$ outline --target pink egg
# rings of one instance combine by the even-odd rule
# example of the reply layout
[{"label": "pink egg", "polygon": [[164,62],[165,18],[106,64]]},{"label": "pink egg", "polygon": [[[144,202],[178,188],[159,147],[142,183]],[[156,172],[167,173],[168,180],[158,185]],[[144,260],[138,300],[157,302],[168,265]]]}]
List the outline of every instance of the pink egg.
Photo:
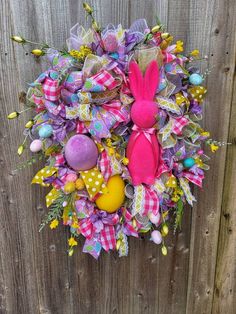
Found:
[{"label": "pink egg", "polygon": [[200,150],[197,152],[199,156],[200,155],[201,155],[205,152],[202,150]]},{"label": "pink egg", "polygon": [[154,230],[153,232],[152,230],[151,236],[151,240],[156,244],[160,244],[162,242],[162,238],[161,234],[158,230]]},{"label": "pink egg", "polygon": [[154,224],[158,224],[159,223],[161,218],[160,213],[157,213],[157,215],[155,215],[152,213],[150,213],[149,216],[150,221]]},{"label": "pink egg", "polygon": [[71,173],[67,175],[66,178],[66,182],[75,182],[77,179],[78,178],[76,174],[72,173]]},{"label": "pink egg", "polygon": [[35,140],[30,144],[30,148],[31,152],[40,152],[38,151],[42,150],[43,144],[41,140],[37,139]]}]

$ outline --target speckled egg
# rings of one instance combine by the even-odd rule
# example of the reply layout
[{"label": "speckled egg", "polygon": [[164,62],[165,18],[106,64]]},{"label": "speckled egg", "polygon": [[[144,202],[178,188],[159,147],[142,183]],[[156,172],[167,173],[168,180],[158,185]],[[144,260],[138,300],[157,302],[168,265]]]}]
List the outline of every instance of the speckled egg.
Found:
[{"label": "speckled egg", "polygon": [[43,125],[39,130],[39,136],[42,138],[47,138],[51,136],[53,132],[53,129],[51,125],[47,124]]},{"label": "speckled egg", "polygon": [[189,82],[193,85],[201,85],[203,81],[203,80],[202,76],[196,73],[192,73],[194,74],[191,74],[189,78]]},{"label": "speckled egg", "polygon": [[41,149],[42,151],[43,144],[41,140],[37,139],[33,141],[32,141],[30,145],[30,151],[34,153],[39,152]]},{"label": "speckled egg", "polygon": [[195,160],[194,159],[190,157],[191,158],[187,158],[183,160],[183,164],[185,168],[190,168],[195,164]]}]

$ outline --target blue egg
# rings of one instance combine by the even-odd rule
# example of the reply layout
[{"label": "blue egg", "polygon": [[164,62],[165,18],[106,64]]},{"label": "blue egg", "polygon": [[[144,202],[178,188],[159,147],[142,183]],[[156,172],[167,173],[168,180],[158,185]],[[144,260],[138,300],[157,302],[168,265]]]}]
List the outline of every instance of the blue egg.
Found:
[{"label": "blue egg", "polygon": [[114,59],[118,59],[119,58],[119,54],[115,52],[111,53],[110,52],[110,57],[112,57]]},{"label": "blue egg", "polygon": [[42,138],[47,138],[51,136],[53,132],[53,129],[51,125],[46,124],[42,126],[39,130],[39,136]]},{"label": "blue egg", "polygon": [[185,168],[190,168],[195,164],[195,160],[192,158],[187,158],[183,160],[183,164]]},{"label": "blue egg", "polygon": [[172,67],[173,66],[169,63],[165,65],[165,70],[166,72],[170,72]]},{"label": "blue egg", "polygon": [[189,78],[189,82],[193,85],[198,85],[202,84],[203,80],[202,76],[196,73],[192,74],[191,74]]}]

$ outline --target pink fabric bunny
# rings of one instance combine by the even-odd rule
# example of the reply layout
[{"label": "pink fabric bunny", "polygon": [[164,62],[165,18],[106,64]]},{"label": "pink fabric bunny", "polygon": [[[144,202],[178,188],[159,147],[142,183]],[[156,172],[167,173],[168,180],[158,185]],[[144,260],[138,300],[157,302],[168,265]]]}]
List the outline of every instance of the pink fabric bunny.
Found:
[{"label": "pink fabric bunny", "polygon": [[131,176],[133,185],[138,185],[144,183],[150,185],[154,183],[159,164],[159,158],[160,150],[156,134],[156,130],[153,126],[155,125],[158,112],[158,107],[154,100],[155,93],[159,82],[159,69],[156,61],[152,61],[148,66],[144,78],[137,63],[132,61],[129,67],[129,74],[130,88],[135,100],[131,109],[131,118],[134,123],[132,134],[129,139],[126,153],[129,160],[128,168]]}]

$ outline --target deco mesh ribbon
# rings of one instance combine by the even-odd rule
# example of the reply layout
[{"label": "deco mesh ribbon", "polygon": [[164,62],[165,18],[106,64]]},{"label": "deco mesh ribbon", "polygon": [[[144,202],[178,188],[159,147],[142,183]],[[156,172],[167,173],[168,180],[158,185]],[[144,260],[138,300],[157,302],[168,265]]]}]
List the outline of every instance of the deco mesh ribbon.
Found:
[{"label": "deco mesh ribbon", "polygon": [[[187,202],[192,206],[195,200],[191,190],[191,184],[201,187],[207,165],[208,158],[204,152],[204,144],[209,144],[213,152],[219,147],[215,142],[209,139],[209,133],[204,130],[200,124],[203,111],[203,99],[207,89],[202,85],[204,77],[195,65],[200,60],[199,51],[195,50],[188,54],[183,54],[183,42],[179,41],[173,44],[173,37],[164,31],[163,25],[159,25],[149,28],[145,19],[136,20],[128,29],[110,24],[102,30],[95,24],[93,19],[93,27],[87,30],[77,24],[70,31],[70,36],[67,40],[67,51],[61,51],[43,46],[31,52],[37,56],[45,56],[50,64],[49,68],[30,84],[27,94],[27,110],[31,108],[36,113],[26,125],[24,133],[26,137],[31,139],[30,149],[34,154],[28,165],[39,159],[45,160],[45,167],[38,171],[31,183],[51,188],[46,197],[46,204],[49,209],[40,229],[49,223],[51,229],[55,229],[61,223],[70,229],[69,247],[68,251],[71,256],[80,236],[85,239],[83,250],[97,259],[102,251],[117,250],[120,256],[128,255],[128,236],[138,237],[144,233],[151,232],[151,240],[157,244],[161,244],[163,254],[168,253],[164,241],[170,227],[176,229],[181,226],[181,219],[183,212],[183,204]],[[151,61],[157,61],[160,74],[160,81],[157,87],[154,100],[158,109],[155,125],[151,128],[143,130],[132,122],[130,112],[134,101],[128,76],[130,60],[136,60],[143,74]],[[137,139],[142,133],[150,143],[152,136],[157,136],[160,149],[160,161],[154,184],[150,185],[144,184],[133,186],[128,167],[129,161],[126,154],[126,145],[133,130]],[[30,42],[18,36],[14,36],[13,40],[25,44]],[[22,154],[25,147],[26,139],[18,150],[18,155]],[[85,10],[92,16],[93,10],[85,3]],[[12,118],[19,116],[20,112],[14,112],[7,117]]]}]

